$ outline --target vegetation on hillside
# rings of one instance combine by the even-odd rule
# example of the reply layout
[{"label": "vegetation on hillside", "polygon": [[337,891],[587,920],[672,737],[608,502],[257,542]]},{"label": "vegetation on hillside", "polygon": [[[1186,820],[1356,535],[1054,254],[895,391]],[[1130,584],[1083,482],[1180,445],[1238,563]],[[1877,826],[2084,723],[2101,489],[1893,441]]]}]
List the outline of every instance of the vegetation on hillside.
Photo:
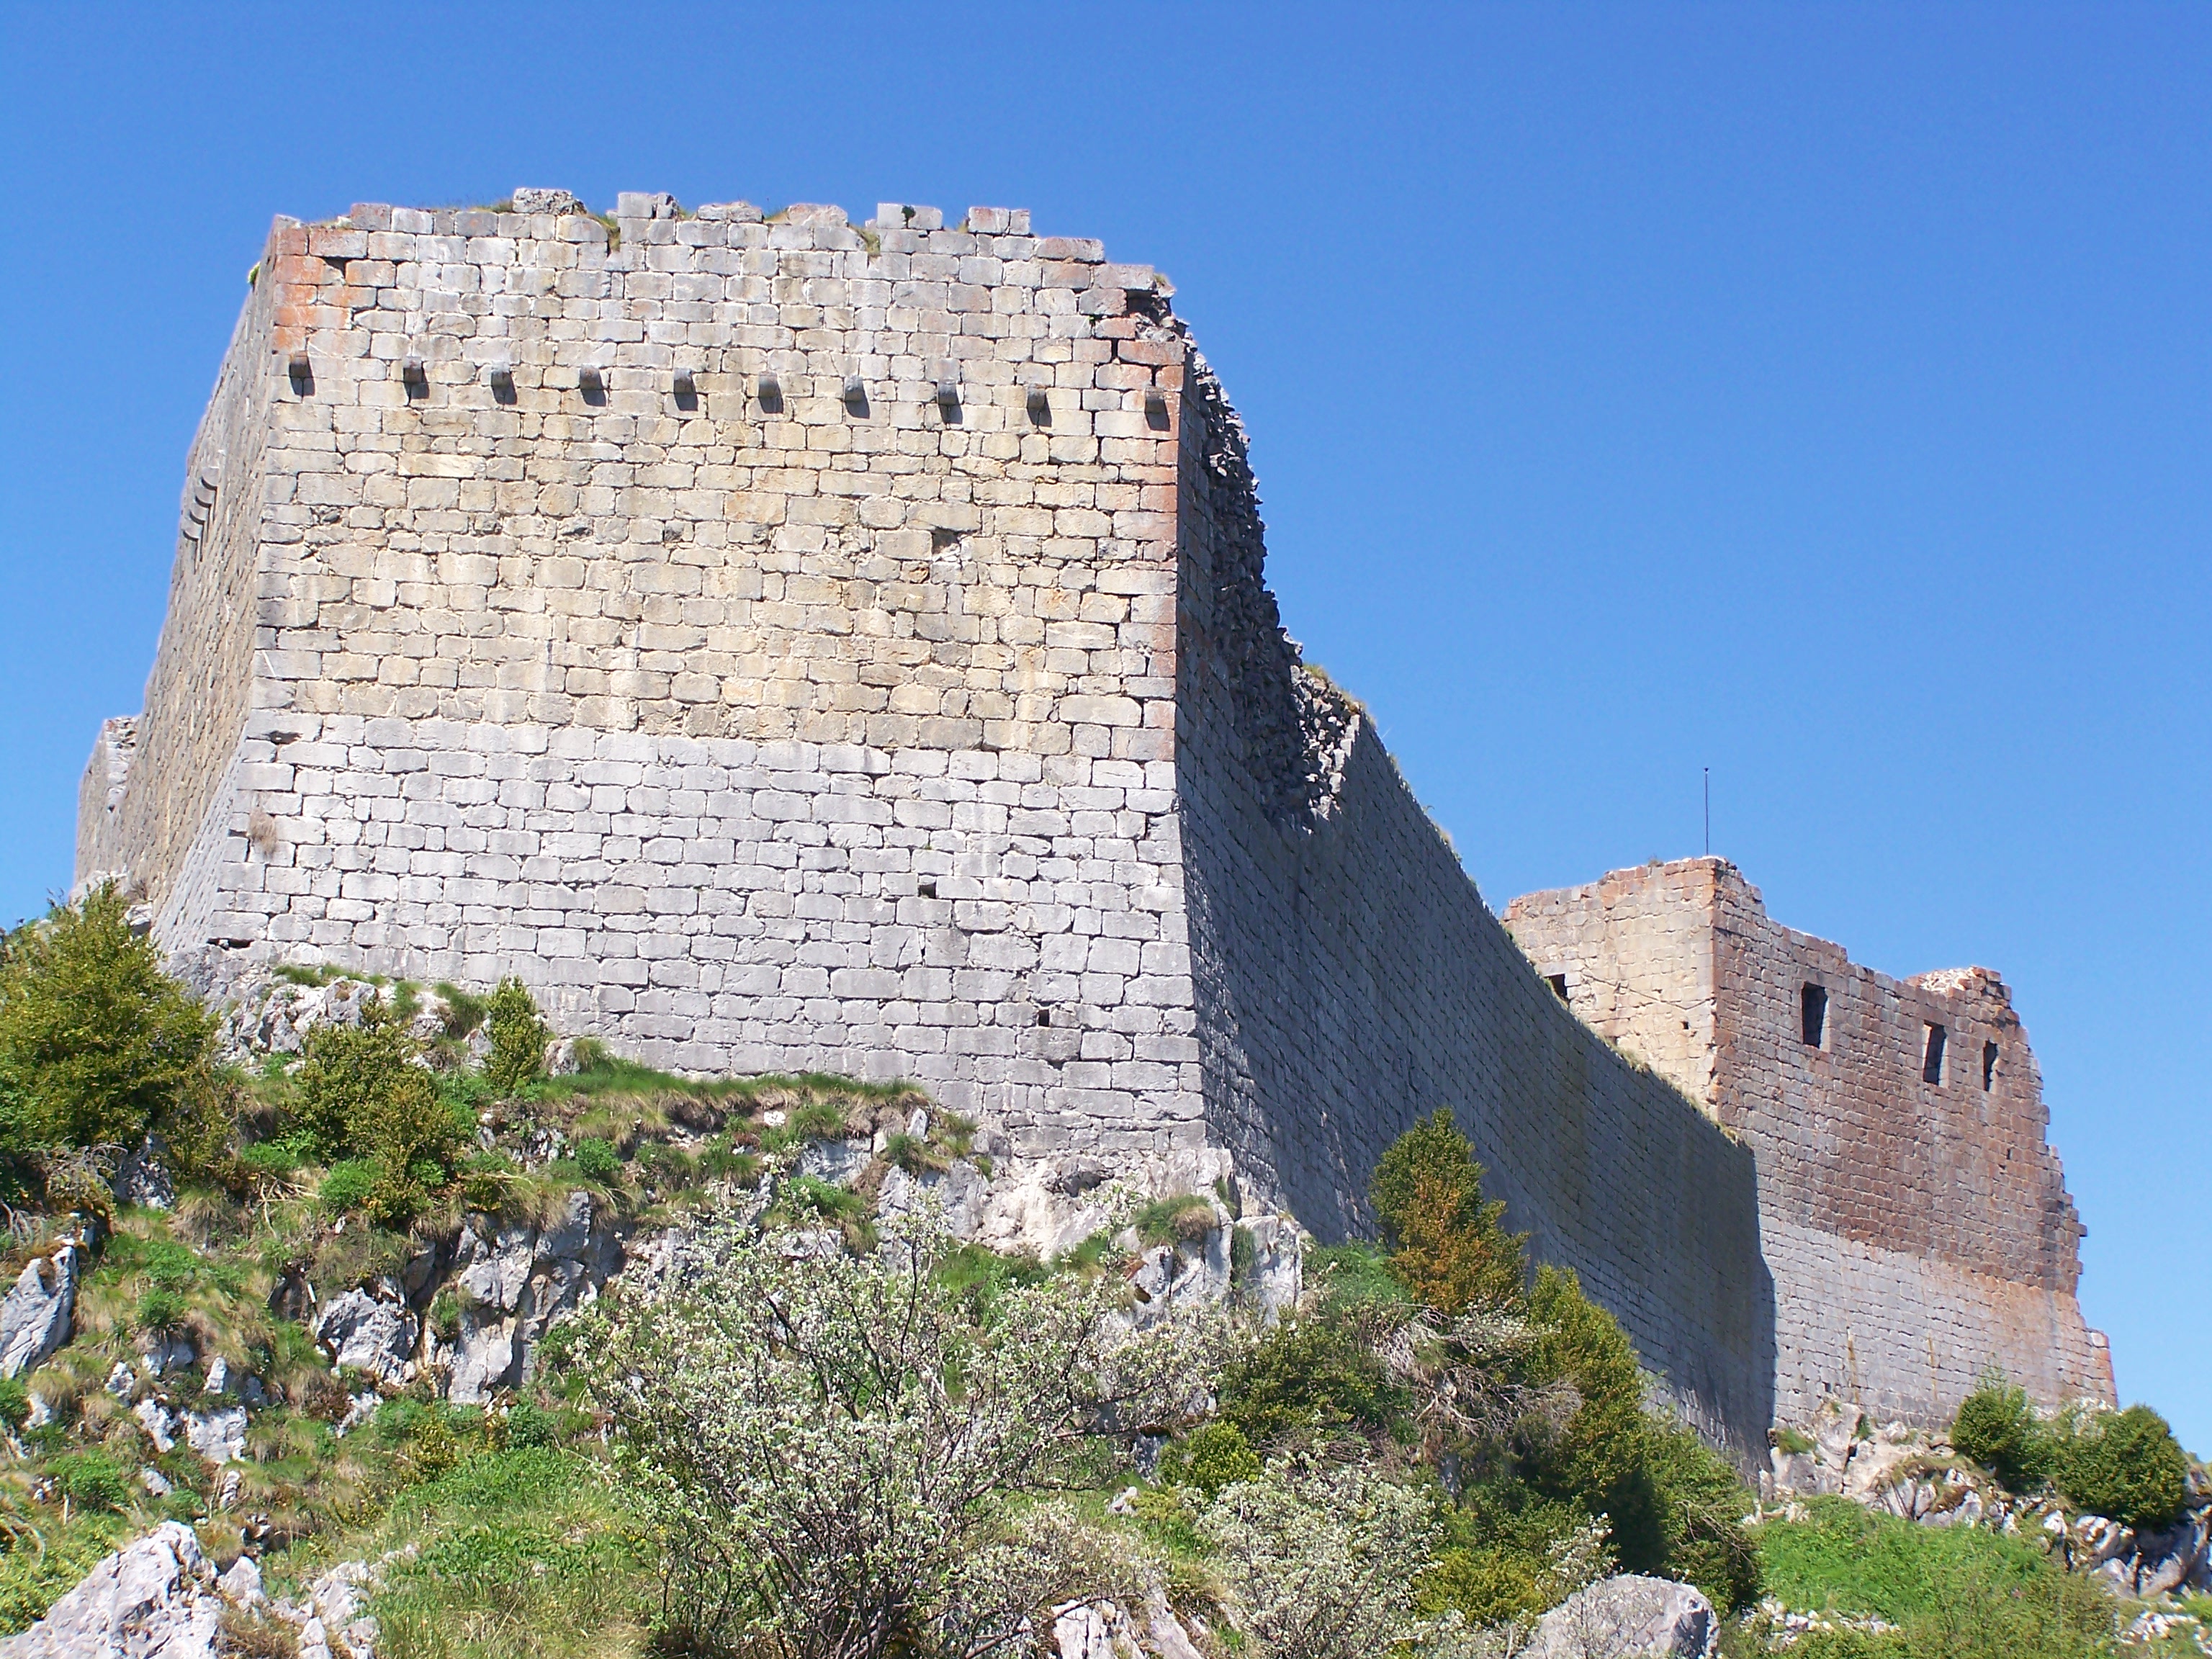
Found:
[{"label": "vegetation on hillside", "polygon": [[[872,1197],[893,1169],[922,1177],[974,1154],[970,1126],[907,1087],[821,1077],[689,1081],[576,1044],[577,1073],[545,1077],[546,1024],[517,981],[483,995],[386,983],[289,1061],[226,1068],[203,1014],[106,890],[9,937],[0,949],[0,1170],[16,1222],[8,1272],[69,1235],[90,1247],[72,1341],[27,1379],[0,1382],[0,1632],[20,1628],[113,1544],[166,1517],[191,1521],[218,1562],[253,1548],[280,1592],[344,1559],[380,1561],[386,1659],[575,1659],[657,1654],[977,1659],[1023,1648],[1071,1596],[1166,1597],[1228,1659],[1470,1658],[1508,1650],[1547,1608],[1615,1569],[1688,1580],[1732,1615],[1730,1653],[1771,1652],[1783,1636],[1759,1597],[1825,1615],[1794,1654],[2074,1659],[2112,1650],[2114,1603],[2029,1540],[1911,1525],[1825,1499],[1762,1521],[1736,1472],[1682,1425],[1649,1409],[1633,1346],[1571,1273],[1532,1263],[1447,1111],[1434,1112],[1389,1147],[1372,1176],[1379,1238],[1309,1253],[1304,1301],[1269,1328],[1232,1309],[1185,1310],[1139,1327],[1126,1279],[1145,1249],[1194,1244],[1218,1223],[1211,1199],[1172,1196],[1132,1212],[1054,1262],[997,1255],[946,1238],[929,1208],[878,1217]],[[550,1218],[579,1191],[625,1222],[684,1224],[699,1242],[659,1301],[616,1281],[595,1310],[554,1328],[532,1379],[483,1410],[334,1370],[310,1335],[307,1297],[394,1274],[464,1227]],[[2191,1465],[2149,1410],[2045,1419],[1995,1376],[1960,1408],[1954,1447],[2006,1485],[2154,1528],[2180,1510]],[[243,1463],[217,1470],[190,1447],[185,1420],[235,1402],[244,1377],[258,1389]],[[152,1135],[179,1188],[168,1210],[118,1206],[107,1180]],[[799,1172],[797,1152],[823,1139],[872,1143],[865,1170],[842,1186]]]}]

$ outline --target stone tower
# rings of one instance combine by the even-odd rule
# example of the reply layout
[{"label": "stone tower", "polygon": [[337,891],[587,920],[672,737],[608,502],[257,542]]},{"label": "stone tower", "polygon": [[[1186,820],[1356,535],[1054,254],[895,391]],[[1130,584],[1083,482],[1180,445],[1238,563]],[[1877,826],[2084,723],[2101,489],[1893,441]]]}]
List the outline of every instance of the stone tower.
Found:
[{"label": "stone tower", "polygon": [[2084,1396],[2113,1401],[2111,1360],[2101,1334],[2087,1330],[2075,1299],[2081,1230],[2046,1133],[2039,1073],[2004,982],[1984,968],[1945,970],[1899,981],[1851,963],[1840,946],[1773,923],[1756,891],[1724,860],[1705,858],[1617,872],[1590,885],[1523,896],[1507,908],[1507,925],[1560,995],[1585,1021],[1699,1101],[1758,1155],[1763,1254],[1777,1283],[1778,1413],[1802,1422],[1829,1396],[1861,1402],[1881,1416],[1943,1420],[1992,1363],[2048,1405]]},{"label": "stone tower", "polygon": [[885,205],[861,227],[832,207],[701,206],[629,194],[603,219],[562,191],[521,191],[499,207],[430,212],[367,204],[323,225],[277,221],[191,456],[168,614],[142,713],[102,731],[80,801],[79,874],[117,876],[147,900],[164,949],[214,982],[241,963],[317,960],[428,981],[523,976],[561,1025],[673,1069],[908,1076],[1006,1137],[1018,1158],[1103,1166],[1208,1146],[1231,1153],[1247,1201],[1287,1207],[1325,1238],[1359,1227],[1375,1158],[1418,1114],[1452,1106],[1539,1257],[1576,1267],[1688,1417],[1748,1456],[1762,1448],[1778,1389],[1778,1284],[1762,1252],[1755,1156],[1673,1081],[1626,1060],[1554,997],[1486,906],[1354,702],[1303,665],[1277,618],[1243,430],[1150,267],[1109,263],[1097,242],[1034,234],[1026,212]]}]

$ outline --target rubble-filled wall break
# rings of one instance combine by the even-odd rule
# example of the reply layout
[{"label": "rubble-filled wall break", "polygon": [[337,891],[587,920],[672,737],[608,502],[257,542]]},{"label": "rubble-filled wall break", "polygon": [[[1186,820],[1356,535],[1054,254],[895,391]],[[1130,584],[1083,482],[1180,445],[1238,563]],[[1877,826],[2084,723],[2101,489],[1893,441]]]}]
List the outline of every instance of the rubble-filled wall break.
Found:
[{"label": "rubble-filled wall break", "polygon": [[2049,1405],[2084,1395],[2111,1401],[2113,1379],[2102,1335],[2087,1329],[2075,1299],[2081,1231],[2051,1147],[2036,1063],[2002,981],[1982,968],[1932,973],[1900,982],[1850,962],[1842,948],[1770,921],[1757,892],[1724,860],[1701,859],[1617,872],[1588,886],[1524,896],[1508,908],[1507,925],[1578,1015],[1704,1103],[1757,1153],[1764,1255],[1776,1279],[1779,1412],[1806,1421],[1826,1397],[1861,1402],[1881,1415],[1942,1422],[1992,1362]]},{"label": "rubble-filled wall break", "polygon": [[80,873],[115,872],[148,901],[163,946],[214,981],[239,963],[319,960],[423,980],[524,977],[561,1024],[676,1069],[908,1076],[1037,1159],[1127,1160],[1210,1146],[1233,1152],[1245,1190],[1333,1238],[1363,1224],[1364,1182],[1389,1139],[1436,1105],[1455,1108],[1540,1257],[1573,1266],[1623,1321],[1662,1389],[1706,1430],[1748,1452],[1810,1375],[1777,1375],[1777,1287],[1763,1253],[1754,1153],[1666,1077],[1628,1061],[1559,1002],[1486,908],[1355,704],[1300,665],[1264,584],[1262,533],[1241,428],[1151,269],[1109,263],[1097,242],[1033,234],[1024,212],[884,206],[863,227],[831,207],[679,209],[668,197],[625,196],[605,222],[562,191],[523,191],[501,209],[426,211],[365,205],[326,225],[278,221],[193,453],[172,601],[143,716],[105,729],[81,796]]}]

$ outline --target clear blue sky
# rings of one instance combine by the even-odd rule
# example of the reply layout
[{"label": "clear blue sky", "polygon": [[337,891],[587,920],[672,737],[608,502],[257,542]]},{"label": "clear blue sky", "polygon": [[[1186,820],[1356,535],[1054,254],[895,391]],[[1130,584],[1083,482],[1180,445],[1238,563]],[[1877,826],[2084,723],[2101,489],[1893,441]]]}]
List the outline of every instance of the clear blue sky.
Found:
[{"label": "clear blue sky", "polygon": [[0,913],[27,914],[69,881],[76,781],[99,718],[137,709],[162,613],[186,448],[272,213],[325,217],[358,200],[460,204],[552,184],[607,206],[617,189],[671,190],[682,199],[1027,205],[1041,230],[1103,237],[1113,256],[1160,265],[1253,429],[1284,616],[1310,655],[1361,696],[1491,900],[1699,848],[1699,769],[1712,767],[1713,843],[1763,888],[1772,913],[1893,974],[1975,962],[2002,970],[2031,1030],[2087,1239],[2083,1303],[2113,1338],[2122,1395],[2158,1404],[2197,1449],[2212,1453],[2212,1139],[2207,1006],[2212,1006],[2211,568],[2212,10],[2198,6],[1151,7],[0,7],[0,164],[15,216],[0,272],[6,346],[1,392]]}]

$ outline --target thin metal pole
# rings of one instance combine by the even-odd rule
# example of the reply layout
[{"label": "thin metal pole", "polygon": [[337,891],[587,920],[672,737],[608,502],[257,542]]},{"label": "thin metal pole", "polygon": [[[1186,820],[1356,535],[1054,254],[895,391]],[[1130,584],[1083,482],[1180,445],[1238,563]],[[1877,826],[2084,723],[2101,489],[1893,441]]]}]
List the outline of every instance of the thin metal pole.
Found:
[{"label": "thin metal pole", "polygon": [[1711,855],[1711,832],[1710,766],[1704,768],[1704,848],[1706,857]]}]

